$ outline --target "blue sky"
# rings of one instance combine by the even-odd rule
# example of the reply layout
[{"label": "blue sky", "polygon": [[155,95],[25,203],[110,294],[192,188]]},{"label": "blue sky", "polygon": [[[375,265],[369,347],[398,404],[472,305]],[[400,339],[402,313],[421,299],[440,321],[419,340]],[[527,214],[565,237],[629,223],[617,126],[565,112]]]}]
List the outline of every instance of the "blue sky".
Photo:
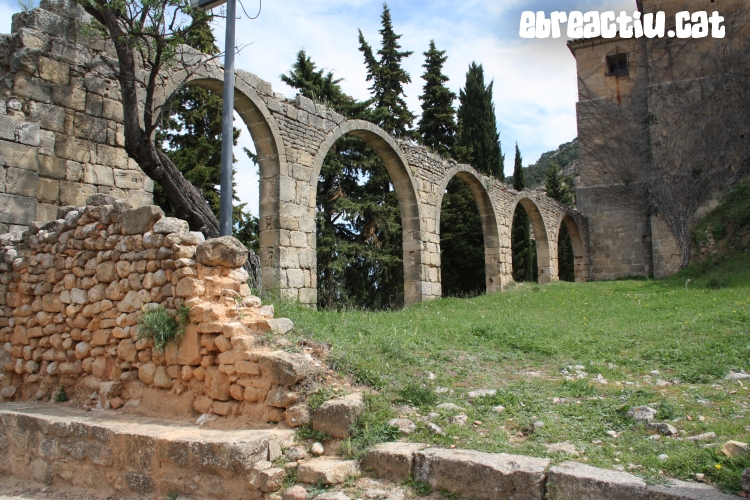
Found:
[{"label": "blue sky", "polygon": [[[423,54],[432,38],[439,49],[448,51],[445,72],[450,78],[449,86],[457,93],[463,85],[467,67],[473,61],[484,64],[486,78],[494,80],[494,100],[503,151],[506,155],[505,173],[512,173],[514,144],[518,142],[526,166],[537,160],[540,154],[576,137],[575,104],[577,100],[575,60],[565,45],[565,39],[521,39],[518,35],[521,11],[551,11],[626,10],[632,13],[636,0],[505,0],[468,0],[461,2],[442,0],[390,0],[389,4],[396,33],[402,34],[401,46],[415,53],[404,61],[404,67],[411,75],[412,83],[406,87],[407,102],[412,112],[419,113]],[[237,21],[238,45],[247,45],[237,57],[236,67],[249,71],[272,83],[275,91],[292,97],[295,91],[280,82],[279,75],[288,71],[299,49],[304,48],[319,66],[333,71],[344,80],[341,85],[352,96],[363,99],[370,95],[362,55],[358,50],[357,29],[361,29],[371,46],[378,48],[382,0],[264,0],[260,18],[251,21],[244,16]],[[238,152],[238,194],[257,215],[258,181],[252,165]],[[20,10],[16,0],[0,0],[0,32],[9,33],[12,13]],[[241,0],[251,17],[257,12],[259,0]],[[224,21],[219,19],[214,30],[221,47],[224,42]],[[246,128],[241,135],[240,146],[252,146]]]}]

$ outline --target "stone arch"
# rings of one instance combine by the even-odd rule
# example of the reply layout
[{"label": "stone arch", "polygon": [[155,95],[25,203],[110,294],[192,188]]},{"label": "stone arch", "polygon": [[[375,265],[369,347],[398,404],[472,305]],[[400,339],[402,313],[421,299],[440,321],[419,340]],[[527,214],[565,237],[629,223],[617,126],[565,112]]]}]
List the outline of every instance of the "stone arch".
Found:
[{"label": "stone arch", "polygon": [[556,233],[558,239],[563,223],[567,227],[571,240],[574,258],[574,274],[576,282],[583,282],[587,281],[588,277],[586,261],[586,249],[578,223],[574,217],[569,214],[563,214],[558,223]]},{"label": "stone arch", "polygon": [[[263,285],[265,290],[278,288],[278,274],[275,263],[276,243],[279,239],[278,234],[278,221],[280,217],[279,190],[279,175],[287,170],[284,142],[275,120],[264,101],[252,85],[252,81],[257,79],[254,75],[238,70],[235,77],[234,108],[247,127],[253,140],[256,150],[260,181],[259,192],[260,197],[259,212],[259,231],[261,266],[263,277]],[[179,72],[166,79],[164,88],[157,97],[157,103],[160,107],[179,89],[188,85],[196,85],[223,96],[223,69],[214,61],[197,63],[194,70]]]},{"label": "stone arch", "polygon": [[455,176],[466,183],[473,195],[480,217],[484,239],[485,255],[485,281],[487,294],[502,290],[500,239],[498,228],[498,217],[487,188],[482,181],[482,176],[474,169],[466,165],[457,165],[446,172],[437,193],[437,203],[435,209],[436,232],[440,235],[440,224],[443,198],[448,185]]},{"label": "stone arch", "polygon": [[[522,191],[516,195],[508,215],[509,225],[512,231],[512,219],[516,208],[519,203],[521,204],[529,216],[534,234],[536,243],[538,276],[538,283],[542,284],[557,280],[558,278],[555,266],[552,266],[552,256],[550,250],[550,246],[548,226],[544,219],[544,216],[537,203],[530,195],[529,191]],[[556,243],[552,245],[556,248]]]},{"label": "stone arch", "polygon": [[378,126],[364,120],[347,120],[330,131],[318,149],[313,159],[310,186],[309,208],[313,210],[316,206],[317,186],[321,169],[326,155],[335,142],[341,137],[348,134],[362,139],[382,160],[389,174],[398,198],[403,231],[404,291],[404,301],[406,305],[421,301],[435,292],[426,289],[426,266],[422,236],[421,206],[418,199],[414,181],[406,158],[394,139]]}]

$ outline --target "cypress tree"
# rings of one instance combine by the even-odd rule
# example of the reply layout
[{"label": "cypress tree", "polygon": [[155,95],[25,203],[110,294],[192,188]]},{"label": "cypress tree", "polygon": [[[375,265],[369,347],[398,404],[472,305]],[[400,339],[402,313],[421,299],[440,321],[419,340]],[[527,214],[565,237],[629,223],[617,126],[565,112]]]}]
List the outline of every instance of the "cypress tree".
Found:
[{"label": "cypress tree", "polygon": [[375,109],[373,117],[375,123],[392,135],[408,137],[413,135],[412,126],[415,116],[407,107],[403,86],[412,82],[409,74],[402,68],[401,63],[403,59],[411,55],[412,51],[400,51],[401,47],[398,41],[402,36],[394,33],[389,7],[384,3],[381,18],[381,49],[377,52],[379,59],[374,56],[371,46],[367,43],[361,30],[359,30],[359,50],[363,53],[367,70],[367,81],[372,81],[371,92],[374,98]]},{"label": "cypress tree", "polygon": [[[515,281],[533,281],[536,267],[536,257],[535,246],[530,238],[530,219],[527,213],[521,204],[517,204],[513,218],[511,239],[513,266],[513,276]],[[513,177],[513,188],[520,192],[525,186],[522,163],[522,158],[517,143],[515,149],[515,157]]]},{"label": "cypress tree", "polygon": [[459,91],[459,99],[460,103],[457,114],[458,124],[458,131],[456,143],[462,150],[465,156],[462,160],[467,161],[479,171],[486,175],[504,180],[503,165],[505,160],[501,150],[500,138],[497,129],[494,104],[492,99],[493,81],[485,86],[483,66],[472,62],[467,70],[465,87]]},{"label": "cypress tree", "polygon": [[430,40],[429,51],[423,53],[426,59],[424,65],[425,71],[422,76],[424,80],[423,93],[419,98],[422,102],[422,115],[420,119],[418,129],[422,142],[433,149],[446,158],[450,156],[455,143],[456,123],[453,105],[456,95],[445,84],[450,80],[442,71],[446,60],[445,51],[437,51],[434,40]]},{"label": "cypress tree", "polygon": [[[222,99],[221,95],[197,86],[185,86],[172,97],[166,107],[164,122],[157,134],[157,142],[187,179],[195,186],[199,188],[215,215],[219,217],[221,146],[221,131]],[[216,45],[210,23],[213,17],[196,11],[192,21],[194,28],[187,31],[189,35],[184,43],[204,53],[215,55],[221,52]],[[258,241],[258,218],[246,210],[246,203],[233,205],[233,231],[235,236],[249,248],[257,252],[259,248]],[[155,182],[154,191],[154,201],[169,215],[174,215],[175,211],[169,202],[161,186]],[[241,130],[234,128],[234,144],[236,145]],[[234,200],[240,201],[235,195]]]},{"label": "cypress tree", "polygon": [[[555,163],[551,163],[548,169],[545,182],[547,196],[556,200],[565,205],[570,206],[574,205],[574,195],[568,181],[564,179],[560,171],[560,167]],[[558,271],[559,279],[563,281],[575,281],[574,258],[571,238],[567,226],[564,222],[561,226],[558,241]]]}]

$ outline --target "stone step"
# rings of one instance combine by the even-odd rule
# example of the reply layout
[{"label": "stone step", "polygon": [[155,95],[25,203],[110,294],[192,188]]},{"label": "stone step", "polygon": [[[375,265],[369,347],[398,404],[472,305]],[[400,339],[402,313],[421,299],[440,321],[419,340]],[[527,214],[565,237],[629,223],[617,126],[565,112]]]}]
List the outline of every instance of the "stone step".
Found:
[{"label": "stone step", "polygon": [[63,483],[118,495],[130,493],[165,496],[176,493],[201,498],[256,500],[264,496],[259,487],[250,480],[254,467],[258,462],[275,459],[280,453],[280,447],[292,444],[294,430],[259,429],[219,430],[201,428],[194,424],[102,411],[86,412],[52,404],[32,403],[2,403],[0,407],[0,473],[50,484]]},{"label": "stone step", "polygon": [[737,497],[725,494],[710,486],[704,484],[672,480],[662,485],[648,485],[640,478],[628,473],[602,469],[575,462],[567,462],[551,467],[549,459],[499,453],[485,453],[470,450],[431,448],[427,444],[396,442],[377,445],[369,451],[363,462],[363,469],[385,479],[400,482],[411,476],[421,481],[429,483],[433,489],[442,489],[458,494],[463,498],[475,498],[479,500],[491,500],[501,498],[509,500],[570,500],[730,500]]},{"label": "stone step", "polygon": [[305,462],[299,465],[297,471],[297,478],[300,483],[331,485],[340,484],[346,481],[349,477],[357,475],[361,472],[358,463],[353,460],[339,460],[326,457],[320,457]]}]

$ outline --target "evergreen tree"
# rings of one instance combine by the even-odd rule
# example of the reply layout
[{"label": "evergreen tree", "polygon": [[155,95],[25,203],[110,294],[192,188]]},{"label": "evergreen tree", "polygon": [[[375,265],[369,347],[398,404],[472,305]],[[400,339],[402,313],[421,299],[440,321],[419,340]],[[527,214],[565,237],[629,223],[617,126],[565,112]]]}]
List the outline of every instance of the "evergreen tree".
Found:
[{"label": "evergreen tree", "polygon": [[374,122],[391,135],[406,137],[414,135],[411,129],[416,115],[410,112],[404,99],[405,96],[403,86],[412,82],[409,74],[402,68],[401,63],[403,59],[411,55],[412,51],[400,51],[401,47],[398,41],[402,36],[394,33],[390,12],[386,3],[384,3],[381,18],[381,49],[376,53],[381,57],[376,59],[371,47],[366,41],[360,29],[359,32],[359,50],[363,53],[367,70],[367,81],[373,81],[370,89],[375,101]]},{"label": "evergreen tree", "polygon": [[[566,223],[562,223],[558,240],[558,271],[559,279],[563,281],[575,281],[574,258],[571,238]],[[550,163],[547,173],[545,184],[547,195],[565,205],[572,206],[574,203],[574,195],[568,181],[561,176],[560,167],[555,163]]]},{"label": "evergreen tree", "polygon": [[[157,134],[157,142],[186,178],[201,191],[215,215],[219,218],[221,147],[221,118],[223,101],[221,95],[197,86],[185,86],[172,97],[165,112],[164,122]],[[192,21],[194,28],[188,31],[189,37],[185,40],[186,44],[204,53],[214,55],[221,52],[216,45],[210,24],[212,17],[203,13],[196,12]],[[258,251],[258,219],[246,210],[246,204],[238,204],[233,207],[234,235],[249,248]],[[154,201],[169,215],[174,215],[175,211],[169,202],[161,186],[155,182],[154,193]],[[234,128],[234,144],[236,145],[241,130]]]},{"label": "evergreen tree", "polygon": [[[533,281],[535,278],[535,270],[537,267],[535,245],[530,238],[530,219],[527,213],[521,204],[517,204],[513,217],[512,232],[511,238],[513,267],[513,274],[514,280],[518,282],[525,281]],[[514,182],[513,188],[519,191],[525,188],[521,153],[516,143],[515,152],[515,157],[513,177]]]},{"label": "evergreen tree", "polygon": [[487,175],[503,180],[504,176],[503,170],[504,158],[501,149],[500,138],[497,129],[494,104],[492,97],[493,81],[485,86],[483,67],[472,62],[467,72],[465,86],[459,93],[460,104],[457,113],[458,123],[457,146],[461,147],[464,154],[462,161],[467,161],[479,171]]},{"label": "evergreen tree", "polygon": [[[317,242],[318,304],[320,308],[360,307],[379,309],[398,306],[403,300],[403,265],[401,247],[400,213],[384,167],[379,157],[361,140],[353,136],[342,136],[332,147],[327,154],[322,167],[317,189]],[[332,73],[317,69],[316,64],[301,50],[289,74],[280,76],[283,81],[296,89],[305,97],[325,102],[332,108],[346,117],[373,121],[373,111],[369,108],[375,99],[359,102],[344,93]],[[370,174],[379,171],[385,172],[385,179]],[[360,185],[362,178],[368,179],[364,185]]]},{"label": "evergreen tree", "polygon": [[570,185],[570,181],[562,176],[559,166],[555,163],[550,163],[545,180],[546,195],[565,205],[570,206],[574,205],[574,194]]},{"label": "evergreen tree", "polygon": [[455,142],[456,123],[453,105],[456,95],[445,85],[450,79],[442,73],[444,64],[447,59],[445,52],[437,50],[434,41],[431,39],[428,52],[423,52],[426,58],[424,66],[425,72],[422,77],[425,82],[423,93],[419,98],[422,102],[422,114],[419,124],[418,129],[422,142],[433,149],[446,158],[451,155]]},{"label": "evergreen tree", "polygon": [[442,201],[440,223],[441,275],[443,296],[469,296],[481,294],[486,290],[486,279],[483,231],[479,214],[474,197],[466,183],[457,178],[453,178],[448,185]]}]

